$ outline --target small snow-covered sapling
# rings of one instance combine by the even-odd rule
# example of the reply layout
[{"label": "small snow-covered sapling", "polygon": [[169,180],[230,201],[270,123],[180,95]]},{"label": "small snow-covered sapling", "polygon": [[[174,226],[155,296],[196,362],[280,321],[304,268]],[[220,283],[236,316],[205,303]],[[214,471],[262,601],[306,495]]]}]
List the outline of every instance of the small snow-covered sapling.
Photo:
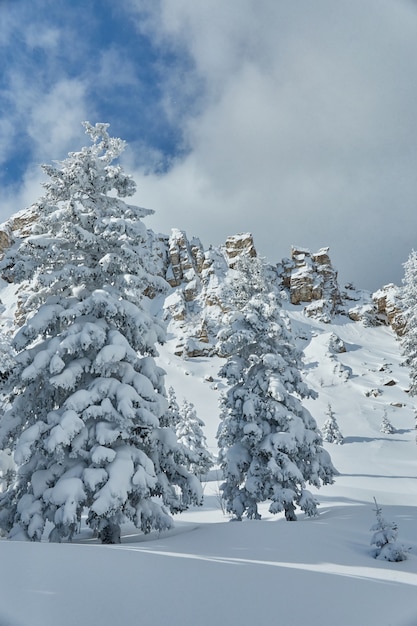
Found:
[{"label": "small snow-covered sapling", "polygon": [[376,499],[374,498],[376,508],[374,510],[376,514],[377,521],[370,529],[373,533],[371,540],[371,546],[375,546],[372,553],[374,558],[394,562],[406,560],[410,549],[401,544],[397,540],[398,530],[395,522],[387,522],[382,516],[382,509],[377,503]]},{"label": "small snow-covered sapling", "polygon": [[395,431],[395,429],[391,423],[387,415],[386,411],[384,411],[383,419],[380,426],[380,432],[387,434],[393,434]]},{"label": "small snow-covered sapling", "polygon": [[343,444],[343,436],[340,430],[330,403],[328,405],[328,410],[326,414],[328,418],[324,423],[322,429],[322,433],[323,441],[330,443]]}]

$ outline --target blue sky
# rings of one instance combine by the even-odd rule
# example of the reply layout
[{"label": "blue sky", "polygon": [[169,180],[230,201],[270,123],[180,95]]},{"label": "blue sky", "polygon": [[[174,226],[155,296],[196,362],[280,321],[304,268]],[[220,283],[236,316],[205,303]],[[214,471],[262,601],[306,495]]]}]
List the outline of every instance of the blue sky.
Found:
[{"label": "blue sky", "polygon": [[275,262],[289,255],[292,243],[314,250],[327,245],[342,280],[374,290],[385,283],[402,281],[402,264],[417,245],[417,126],[415,119],[417,95],[417,4],[409,0],[312,0],[227,0],[127,0],[111,1],[0,0],[0,186],[0,221],[32,203],[41,195],[41,163],[61,158],[85,144],[82,120],[110,122],[110,132],[128,141],[123,163],[138,183],[137,203],[156,210],[147,226],[166,233],[173,227],[185,229],[190,237],[199,236],[205,246],[221,243],[231,233],[251,231],[260,254]]},{"label": "blue sky", "polygon": [[[107,0],[85,1],[42,0],[32,3],[21,0],[1,0],[0,5],[0,16],[6,28],[0,40],[4,69],[0,75],[0,97],[1,115],[5,129],[7,149],[3,148],[1,178],[3,184],[19,183],[36,153],[37,147],[29,126],[37,121],[36,110],[41,99],[53,100],[56,93],[54,126],[67,122],[60,119],[59,102],[61,97],[64,114],[75,105],[90,119],[105,120],[110,123],[114,134],[122,137],[130,143],[140,142],[158,154],[161,162],[149,164],[163,171],[169,166],[170,160],[184,151],[182,134],[175,121],[169,118],[163,105],[165,76],[170,70],[180,74],[191,64],[185,52],[181,54],[168,44],[154,45],[153,38],[141,32],[137,27],[137,16],[122,1],[119,5]],[[66,129],[64,140],[55,142],[58,154],[45,154],[45,158],[57,158],[66,154],[66,149],[81,132],[74,119],[75,127]],[[41,125],[46,125],[46,120],[40,120]]]}]

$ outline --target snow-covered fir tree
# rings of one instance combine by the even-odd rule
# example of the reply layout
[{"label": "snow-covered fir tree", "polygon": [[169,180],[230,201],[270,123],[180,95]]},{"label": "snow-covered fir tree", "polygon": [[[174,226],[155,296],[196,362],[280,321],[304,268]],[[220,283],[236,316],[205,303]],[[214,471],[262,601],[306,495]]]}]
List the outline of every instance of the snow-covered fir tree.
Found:
[{"label": "snow-covered fir tree", "polygon": [[174,389],[171,385],[168,390],[167,396],[168,404],[168,409],[165,414],[163,418],[163,422],[165,426],[170,426],[175,432],[181,419],[181,413],[180,409]]},{"label": "snow-covered fir tree", "polygon": [[20,303],[20,317],[25,320],[13,340],[18,353],[19,383],[12,392],[11,406],[0,419],[0,441],[3,448],[12,447],[18,467],[16,480],[1,498],[0,525],[10,536],[40,540],[47,521],[52,523],[51,540],[70,538],[78,529],[83,509],[88,511],[87,524],[106,542],[120,541],[120,525],[130,519],[141,531],[169,528],[173,522],[170,514],[183,510],[191,503],[201,503],[201,484],[178,461],[178,443],[173,429],[163,424],[167,406],[164,385],[164,373],[155,363],[155,343],[164,339],[164,329],[151,314],[147,294],[164,291],[166,283],[157,276],[150,247],[151,236],[140,219],[152,212],[126,203],[124,199],[135,193],[135,182],[114,163],[124,148],[124,141],[109,136],[106,124],[86,125],[92,144],[54,166],[43,166],[49,177],[45,195],[31,208],[35,218],[31,233],[7,252],[1,264],[3,274],[9,281],[22,282],[26,288]]},{"label": "snow-covered fir tree", "polygon": [[397,541],[398,531],[396,523],[392,522],[387,522],[382,515],[382,510],[374,497],[375,505],[375,510],[377,521],[370,529],[373,533],[371,540],[371,546],[375,546],[373,553],[374,558],[387,561],[398,562],[407,559],[408,553],[410,549],[401,544]]},{"label": "snow-covered fir tree", "polygon": [[[244,259],[235,265],[235,275],[231,288],[236,284],[235,297],[230,299],[237,307],[227,315],[223,329],[219,334],[219,353],[229,357],[219,373],[231,387],[221,400],[221,423],[218,430],[219,460],[224,476],[221,491],[227,510],[240,520],[245,513],[249,518],[259,518],[258,503],[271,500],[270,513],[285,512],[286,520],[296,520],[295,510],[297,505],[309,516],[316,515],[317,501],[306,488],[306,482],[316,486],[333,482],[335,471],[328,453],[323,449],[321,436],[314,419],[302,405],[300,399],[313,394],[302,381],[300,373],[301,355],[296,348],[281,312],[277,296],[270,290],[259,260]],[[252,280],[251,266],[253,262],[256,270],[254,284]]]},{"label": "snow-covered fir tree", "polygon": [[16,354],[12,344],[12,337],[0,331],[0,406],[5,404],[9,401],[8,390],[11,388],[15,381],[16,367],[16,360],[15,358]]},{"label": "snow-covered fir tree", "polygon": [[197,415],[195,407],[191,402],[184,400],[181,408],[179,407],[174,389],[171,386],[168,390],[168,410],[164,417],[165,425],[169,426],[175,431],[179,445],[179,452],[181,460],[189,470],[191,472],[199,477],[206,473],[213,465],[213,460],[212,456],[208,450],[205,436],[203,431],[204,423]]},{"label": "snow-covered fir tree", "polygon": [[205,475],[213,465],[213,459],[207,448],[207,442],[203,431],[204,423],[197,415],[195,407],[191,402],[184,400],[180,413],[181,418],[177,425],[176,432],[179,444],[183,446],[186,452],[187,464],[190,471],[198,476]]},{"label": "snow-covered fir tree", "polygon": [[328,417],[324,423],[321,430],[322,434],[323,441],[330,443],[343,444],[343,436],[338,425],[334,412],[330,404],[328,404],[328,409],[326,413]]},{"label": "snow-covered fir tree", "polygon": [[224,307],[229,307],[233,310],[239,310],[244,307],[254,294],[265,293],[269,291],[266,284],[273,285],[277,283],[277,277],[272,267],[268,265],[258,256],[252,257],[247,254],[241,254],[234,262],[233,266],[229,271],[226,279],[221,288],[220,298]]},{"label": "snow-covered fir tree", "polygon": [[15,477],[16,467],[14,462],[13,455],[10,449],[6,449],[4,450],[0,450],[0,493],[3,493],[12,483]]},{"label": "snow-covered fir tree", "polygon": [[402,340],[402,350],[405,357],[405,363],[410,369],[410,395],[417,395],[417,253],[414,249],[404,265],[405,273],[403,283],[402,297],[404,308],[405,331]]},{"label": "snow-covered fir tree", "polygon": [[393,434],[395,431],[395,429],[388,417],[385,409],[382,421],[380,425],[380,432],[384,433],[385,434]]}]

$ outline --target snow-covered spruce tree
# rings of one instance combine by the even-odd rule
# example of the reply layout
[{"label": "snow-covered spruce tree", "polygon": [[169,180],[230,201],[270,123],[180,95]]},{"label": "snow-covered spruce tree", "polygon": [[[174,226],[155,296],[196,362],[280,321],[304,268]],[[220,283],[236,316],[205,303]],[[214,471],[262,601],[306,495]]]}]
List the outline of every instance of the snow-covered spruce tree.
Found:
[{"label": "snow-covered spruce tree", "polygon": [[8,392],[13,386],[15,382],[16,366],[15,351],[12,344],[12,338],[11,336],[0,331],[0,406],[5,406],[9,400]]},{"label": "snow-covered spruce tree", "polygon": [[123,198],[134,194],[135,184],[120,166],[112,164],[124,149],[124,142],[108,135],[106,124],[86,125],[86,131],[93,143],[54,166],[43,166],[50,179],[45,185],[46,193],[32,208],[37,217],[30,235],[6,253],[1,265],[7,279],[27,285],[26,294],[20,305],[20,313],[25,320],[14,339],[20,371],[19,383],[15,388],[10,408],[0,418],[0,441],[3,448],[13,447],[18,468],[16,481],[0,499],[0,526],[13,538],[41,539],[47,521],[52,522],[51,540],[70,538],[78,529],[83,509],[88,511],[87,523],[106,542],[120,541],[120,523],[130,520],[142,531],[167,528],[173,523],[169,514],[185,509],[189,503],[201,503],[201,485],[177,460],[178,443],[174,431],[162,423],[167,408],[163,372],[154,361],[156,340],[163,340],[164,330],[150,313],[146,294],[163,290],[166,283],[156,275],[149,249],[149,234],[141,220],[149,211],[126,203]]},{"label": "snow-covered spruce tree", "polygon": [[373,533],[371,540],[371,546],[375,546],[373,553],[374,558],[388,561],[397,562],[406,560],[410,549],[405,547],[397,541],[398,530],[395,522],[387,522],[382,516],[382,510],[374,497],[375,505],[375,510],[377,521],[370,529]]},{"label": "snow-covered spruce tree", "polygon": [[382,421],[380,425],[380,432],[384,433],[385,434],[392,434],[396,431],[389,419],[387,415],[387,413],[385,409]]},{"label": "snow-covered spruce tree", "polygon": [[213,459],[207,448],[207,442],[203,431],[204,423],[197,415],[195,407],[191,402],[184,400],[183,404],[180,410],[181,418],[177,425],[176,432],[179,444],[184,447],[187,460],[187,468],[194,474],[200,477],[208,472],[213,465]]},{"label": "snow-covered spruce tree", "polygon": [[321,429],[323,441],[330,443],[343,444],[343,436],[340,430],[336,420],[335,415],[330,404],[328,404],[328,409],[326,414],[328,418],[324,423],[322,429]]},{"label": "snow-covered spruce tree", "polygon": [[4,450],[0,450],[0,493],[6,491],[9,486],[13,481],[15,477],[15,473],[16,469],[12,453],[10,449],[6,449]]},{"label": "snow-covered spruce tree", "polygon": [[[15,352],[11,343],[11,337],[0,330],[0,415],[10,408],[11,394],[11,390],[18,381],[18,369],[15,357]],[[3,493],[12,483],[15,477],[16,466],[15,465],[12,452],[10,448],[0,449],[0,493]]]},{"label": "snow-covered spruce tree", "polygon": [[[305,487],[309,483],[318,487],[322,484],[332,483],[335,472],[328,453],[323,449],[321,436],[314,419],[302,405],[300,399],[313,394],[302,381],[300,376],[301,355],[295,347],[275,294],[271,292],[266,279],[261,280],[261,261],[257,259],[243,259],[234,266],[236,274],[232,286],[237,285],[235,301],[236,309],[228,314],[223,329],[219,334],[219,353],[229,358],[219,373],[231,386],[221,401],[221,421],[218,432],[219,460],[224,476],[224,482],[220,488],[227,510],[240,520],[245,513],[250,518],[259,518],[258,503],[271,500],[270,513],[285,512],[286,520],[296,520],[295,509],[297,504],[308,516],[316,515],[317,501]],[[255,288],[251,289],[251,266],[254,262],[256,270]]]},{"label": "snow-covered spruce tree", "polygon": [[175,431],[179,445],[178,453],[182,463],[186,466],[189,471],[199,477],[206,473],[213,465],[213,459],[207,448],[206,439],[203,431],[204,423],[197,415],[194,405],[186,400],[184,400],[182,407],[179,407],[174,389],[171,386],[168,390],[168,410],[164,417],[164,424],[170,427]]},{"label": "snow-covered spruce tree", "polygon": [[404,265],[405,273],[403,281],[403,285],[402,298],[404,306],[404,315],[405,325],[404,334],[401,341],[403,353],[405,357],[404,363],[410,368],[410,381],[411,379],[410,392],[411,395],[417,395],[417,253],[414,249]]},{"label": "snow-covered spruce tree", "polygon": [[267,293],[270,289],[267,285],[273,284],[277,277],[272,267],[267,265],[260,257],[252,257],[247,254],[243,254],[236,259],[225,280],[221,290],[221,300],[225,307],[230,307],[231,310],[239,310],[244,307],[253,295],[260,293]]},{"label": "snow-covered spruce tree", "polygon": [[171,385],[168,390],[167,396],[168,404],[168,409],[165,414],[163,418],[163,426],[171,427],[175,432],[181,419],[181,415],[180,408],[178,404],[174,388]]}]

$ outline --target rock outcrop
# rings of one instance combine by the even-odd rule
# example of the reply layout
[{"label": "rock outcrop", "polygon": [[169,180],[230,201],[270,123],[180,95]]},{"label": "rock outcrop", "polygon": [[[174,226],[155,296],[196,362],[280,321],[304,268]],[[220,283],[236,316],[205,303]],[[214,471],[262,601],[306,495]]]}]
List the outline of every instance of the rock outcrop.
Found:
[{"label": "rock outcrop", "polygon": [[[174,228],[169,235],[157,235],[149,230],[149,250],[160,270],[160,275],[166,279],[172,290],[165,300],[164,308],[166,318],[176,339],[176,353],[188,357],[208,356],[216,353],[216,337],[228,307],[225,286],[228,274],[233,271],[237,260],[243,255],[254,259],[257,255],[252,235],[248,233],[241,233],[228,237],[223,245],[218,248],[210,246],[206,251],[198,238],[189,239],[184,231]],[[328,323],[337,314],[345,314],[351,319],[369,325],[386,324],[391,326],[399,336],[404,332],[404,322],[401,303],[401,289],[389,284],[373,294],[355,289],[352,285],[347,285],[342,293],[339,287],[337,271],[333,267],[329,254],[329,248],[323,248],[312,254],[309,249],[293,246],[290,258],[283,259],[277,266],[266,265],[271,288],[285,292],[291,304],[302,307],[306,315]],[[20,238],[28,235],[37,218],[36,207],[32,207],[17,214],[0,226],[0,255]],[[145,294],[152,298],[158,295],[159,291],[150,291]],[[343,349],[336,342],[333,348]]]},{"label": "rock outcrop", "polygon": [[[199,239],[189,241],[185,232],[174,229],[166,242],[167,252],[167,262],[166,277],[173,290],[165,302],[166,317],[175,327],[173,334],[177,337],[176,353],[185,357],[208,356],[216,352],[216,336],[223,322],[224,313],[229,309],[224,287],[228,274],[232,271],[240,254],[253,258],[257,256],[252,236],[248,233],[229,237],[224,245],[217,248],[211,247],[205,251]],[[401,332],[402,323],[399,289],[392,284],[373,294],[357,289],[348,284],[343,292],[339,288],[336,271],[332,265],[328,248],[323,248],[313,254],[307,248],[293,247],[290,259],[284,259],[277,267],[267,266],[271,288],[286,292],[290,304],[302,307],[306,315],[328,323],[338,314],[346,315],[351,319],[370,326],[382,324],[391,325],[397,333]],[[344,347],[336,339],[331,346],[332,351],[343,351]]]},{"label": "rock outcrop", "polygon": [[201,273],[204,259],[204,249],[199,239],[195,238],[189,241],[185,232],[177,229],[173,229],[168,240],[168,268],[166,274],[166,280],[173,288],[183,283],[190,283],[195,280],[195,277]]},{"label": "rock outcrop", "polygon": [[405,322],[401,296],[401,288],[391,283],[383,287],[379,290],[372,294],[372,298],[376,306],[377,314],[383,322],[391,326],[398,336],[403,336],[405,329]]},{"label": "rock outcrop", "polygon": [[279,266],[279,272],[281,276],[283,287],[288,290],[290,302],[297,305],[306,303],[305,310],[306,315],[317,318],[325,322],[330,322],[333,316],[340,311],[342,302],[337,279],[337,272],[333,267],[328,252],[330,248],[323,248],[312,254],[307,248],[292,247],[291,254],[291,259],[284,259]]},{"label": "rock outcrop", "polygon": [[228,237],[224,245],[217,249],[211,247],[205,252],[199,239],[195,238],[189,241],[185,232],[173,228],[167,243],[167,262],[166,279],[174,290],[167,298],[165,304],[166,315],[171,324],[175,326],[175,334],[177,338],[175,353],[186,357],[209,356],[215,352],[216,336],[227,307],[222,296],[222,291],[226,276],[241,255],[247,255],[252,258],[256,256],[252,235],[248,233]]},{"label": "rock outcrop", "polygon": [[372,298],[372,294],[368,291],[356,289],[352,283],[348,283],[342,293],[342,298],[344,306],[344,312],[352,321],[361,322],[367,326],[376,326],[384,323],[383,319],[378,317],[375,303]]},{"label": "rock outcrop", "polygon": [[233,267],[237,259],[243,254],[247,255],[252,258],[258,256],[254,244],[252,234],[248,233],[240,233],[240,234],[228,237],[223,247],[224,253],[230,267]]},{"label": "rock outcrop", "polygon": [[24,237],[28,235],[34,222],[37,220],[38,216],[33,207],[21,211],[12,217],[0,226],[0,258],[5,250],[12,246],[17,237]]},{"label": "rock outcrop", "polygon": [[360,322],[367,326],[374,326],[383,325],[390,326],[398,336],[402,336],[405,329],[405,323],[401,295],[401,288],[393,284],[386,285],[379,290],[373,293],[362,290],[355,289],[352,284],[347,284],[342,295],[345,314],[353,321]]}]

